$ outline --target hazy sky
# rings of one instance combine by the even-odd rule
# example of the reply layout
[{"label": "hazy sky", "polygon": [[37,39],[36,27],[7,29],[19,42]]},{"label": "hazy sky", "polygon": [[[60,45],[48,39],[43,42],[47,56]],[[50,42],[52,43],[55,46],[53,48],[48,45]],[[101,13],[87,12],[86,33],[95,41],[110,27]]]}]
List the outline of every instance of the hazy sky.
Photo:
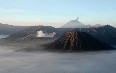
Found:
[{"label": "hazy sky", "polygon": [[89,24],[108,24],[116,26],[116,0],[0,0],[0,22],[5,23],[19,25],[41,25],[41,24],[45,25],[49,25],[56,26],[56,27],[60,26],[73,19],[76,19],[77,15],[78,16],[81,18],[79,19],[82,23]]}]

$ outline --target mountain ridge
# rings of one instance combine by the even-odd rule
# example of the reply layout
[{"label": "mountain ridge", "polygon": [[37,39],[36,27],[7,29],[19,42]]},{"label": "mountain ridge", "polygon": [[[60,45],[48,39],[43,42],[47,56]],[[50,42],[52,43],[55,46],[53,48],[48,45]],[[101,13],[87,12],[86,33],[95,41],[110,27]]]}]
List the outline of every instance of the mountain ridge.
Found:
[{"label": "mountain ridge", "polygon": [[6,24],[4,24],[0,23],[0,34],[5,35],[10,35],[20,31],[24,29],[29,28],[29,26],[17,26]]}]

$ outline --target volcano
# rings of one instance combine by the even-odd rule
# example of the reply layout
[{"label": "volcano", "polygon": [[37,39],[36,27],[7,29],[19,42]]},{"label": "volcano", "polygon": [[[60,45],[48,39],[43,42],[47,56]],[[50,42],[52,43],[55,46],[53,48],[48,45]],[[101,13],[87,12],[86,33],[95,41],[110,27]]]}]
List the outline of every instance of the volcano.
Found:
[{"label": "volcano", "polygon": [[76,19],[76,20],[72,20],[68,22],[64,25],[61,27],[59,28],[88,28],[92,26],[88,25],[85,25],[79,21],[78,20],[79,18]]},{"label": "volcano", "polygon": [[104,50],[109,50],[113,49],[113,48],[106,44],[101,42],[102,41],[100,41],[96,39],[92,36],[91,35],[84,32],[72,31],[68,32],[67,32],[57,40],[50,44],[49,44],[48,48],[51,50],[55,50],[53,51],[57,50],[66,51],[89,51]]}]

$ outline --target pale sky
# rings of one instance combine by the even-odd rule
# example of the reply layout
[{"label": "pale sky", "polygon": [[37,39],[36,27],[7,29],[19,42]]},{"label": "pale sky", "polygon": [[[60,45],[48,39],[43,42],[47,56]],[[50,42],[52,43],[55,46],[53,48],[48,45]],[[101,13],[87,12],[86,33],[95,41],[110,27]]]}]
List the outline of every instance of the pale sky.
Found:
[{"label": "pale sky", "polygon": [[80,16],[79,21],[85,24],[103,24],[109,24],[115,26],[116,26],[116,0],[0,0],[0,23],[5,23],[13,25],[50,25],[56,27],[62,26],[64,24],[71,20],[76,19],[77,16]]}]

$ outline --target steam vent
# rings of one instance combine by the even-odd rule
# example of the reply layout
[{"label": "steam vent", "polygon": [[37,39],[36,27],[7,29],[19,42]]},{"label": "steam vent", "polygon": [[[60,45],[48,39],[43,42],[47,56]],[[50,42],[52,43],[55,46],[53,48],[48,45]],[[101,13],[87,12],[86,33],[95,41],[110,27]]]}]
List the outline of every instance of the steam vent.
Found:
[{"label": "steam vent", "polygon": [[55,52],[55,50],[68,51],[88,51],[103,50],[109,50],[113,49],[113,48],[109,46],[104,43],[103,43],[96,39],[92,36],[84,32],[72,31],[71,32],[67,32],[57,40],[49,45],[48,48],[50,48],[50,50],[54,50]]}]

